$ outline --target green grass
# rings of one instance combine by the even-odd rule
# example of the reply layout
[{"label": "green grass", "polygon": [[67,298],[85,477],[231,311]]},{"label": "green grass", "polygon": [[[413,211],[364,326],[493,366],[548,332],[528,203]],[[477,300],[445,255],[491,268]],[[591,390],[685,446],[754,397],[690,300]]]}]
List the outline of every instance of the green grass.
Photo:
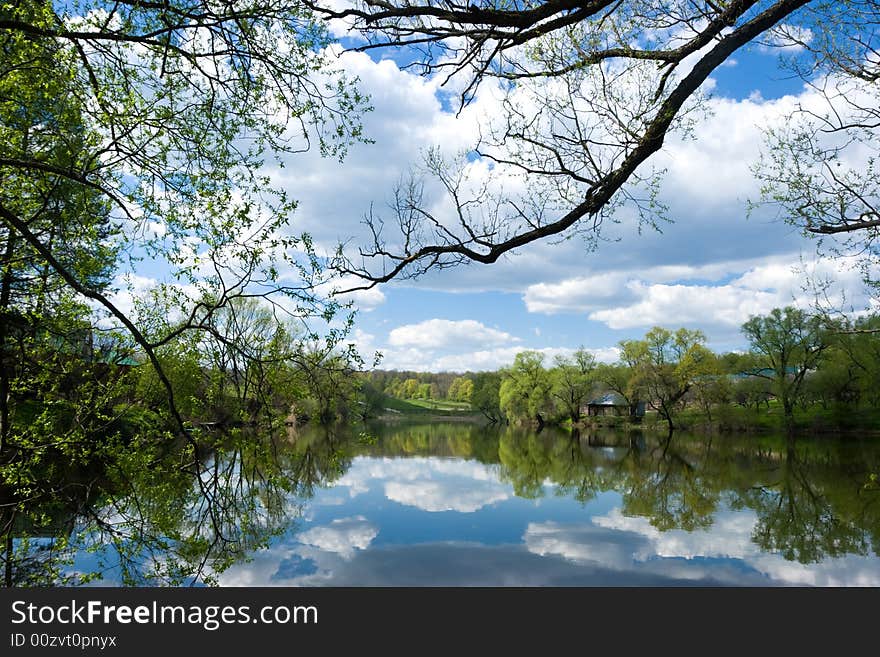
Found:
[{"label": "green grass", "polygon": [[434,400],[408,399],[406,402],[413,405],[432,410],[438,410],[461,411],[469,412],[472,410],[470,404],[465,402],[459,402],[444,400]]},{"label": "green grass", "polygon": [[[842,431],[880,431],[880,409],[872,407],[829,404],[826,409],[819,404],[814,404],[805,409],[796,406],[793,417],[794,427],[800,431],[824,433]],[[738,406],[721,407],[713,409],[711,424],[720,429],[730,431],[778,432],[784,427],[782,407],[773,399],[769,407],[762,405],[759,411]],[[686,428],[695,428],[707,423],[706,415],[693,408],[675,415],[676,424]]]},{"label": "green grass", "polygon": [[458,402],[443,400],[434,400],[412,399],[403,400],[392,397],[387,397],[383,402],[385,407],[402,414],[419,415],[469,415],[475,413],[468,403]]}]

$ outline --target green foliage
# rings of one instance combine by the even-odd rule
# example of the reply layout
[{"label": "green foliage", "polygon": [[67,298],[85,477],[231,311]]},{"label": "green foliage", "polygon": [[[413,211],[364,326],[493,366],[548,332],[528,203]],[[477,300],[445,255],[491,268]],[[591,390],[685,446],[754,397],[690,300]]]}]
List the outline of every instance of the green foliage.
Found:
[{"label": "green foliage", "polygon": [[594,373],[596,366],[595,357],[585,349],[579,348],[570,359],[559,356],[554,359],[554,366],[551,372],[551,395],[564,413],[568,416],[572,423],[580,422],[581,410],[592,394],[595,382]]},{"label": "green foliage", "polygon": [[642,340],[625,340],[620,343],[622,359],[633,372],[628,385],[630,398],[645,399],[661,416],[672,430],[674,416],[696,377],[711,375],[714,356],[704,347],[705,337],[701,332],[680,328],[675,333],[661,327],[653,327]]},{"label": "green foliage", "polygon": [[[880,315],[875,314],[861,317],[841,327],[833,336],[834,354],[839,355],[845,354],[844,362],[848,363],[847,369],[854,379],[852,383],[858,391],[858,398],[874,406],[880,405],[880,386],[876,385],[880,378]],[[832,362],[840,362],[835,357]],[[829,362],[827,358],[822,365]]]},{"label": "green foliage", "polygon": [[631,366],[622,362],[613,364],[600,363],[596,369],[596,379],[600,386],[621,396],[632,409],[641,400],[638,398],[639,390],[630,386],[630,381],[633,375]]},{"label": "green foliage", "polygon": [[503,417],[500,404],[500,390],[502,378],[499,373],[491,372],[485,372],[475,375],[474,382],[474,389],[471,398],[471,406],[493,422],[499,422]]},{"label": "green foliage", "polygon": [[742,329],[758,359],[758,368],[753,374],[770,382],[772,392],[781,403],[787,421],[791,419],[795,403],[803,387],[805,376],[818,365],[822,354],[829,345],[828,328],[824,319],[793,307],[775,309],[765,316],[753,317],[743,325]]},{"label": "green foliage", "polygon": [[511,367],[501,370],[501,382],[499,390],[499,407],[510,422],[536,422],[542,424],[553,417],[554,411],[551,395],[551,380],[548,372],[543,366],[543,355],[533,351],[525,351],[517,354]]},{"label": "green foliage", "polygon": [[386,405],[386,396],[368,377],[364,376],[360,380],[357,397],[357,402],[360,406],[359,416],[364,420],[377,417],[383,413]]},{"label": "green foliage", "polygon": [[472,399],[474,390],[474,383],[472,379],[463,377],[457,377],[452,381],[447,394],[447,398],[454,401],[470,403]]},{"label": "green foliage", "polygon": [[400,393],[403,398],[413,398],[417,397],[420,385],[418,379],[410,378],[403,382]]}]

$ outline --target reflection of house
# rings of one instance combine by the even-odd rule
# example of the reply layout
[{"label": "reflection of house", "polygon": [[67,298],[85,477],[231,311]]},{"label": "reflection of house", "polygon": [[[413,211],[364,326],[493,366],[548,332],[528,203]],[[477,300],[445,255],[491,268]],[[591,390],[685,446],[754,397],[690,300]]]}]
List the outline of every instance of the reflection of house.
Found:
[{"label": "reflection of house", "polygon": [[629,403],[619,394],[614,392],[610,392],[600,397],[589,401],[587,405],[586,414],[589,416],[622,416],[643,417],[645,414],[645,402],[637,402],[631,407]]}]

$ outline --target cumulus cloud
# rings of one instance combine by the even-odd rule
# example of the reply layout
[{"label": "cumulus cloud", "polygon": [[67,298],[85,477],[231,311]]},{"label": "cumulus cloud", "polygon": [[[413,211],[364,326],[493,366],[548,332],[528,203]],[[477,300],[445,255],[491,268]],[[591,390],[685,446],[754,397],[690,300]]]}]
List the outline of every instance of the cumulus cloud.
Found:
[{"label": "cumulus cloud", "polygon": [[609,301],[618,298],[625,287],[627,276],[627,272],[614,272],[566,279],[555,283],[544,282],[528,285],[522,297],[529,312],[551,314],[562,312],[583,312],[603,305]]},{"label": "cumulus cloud", "polygon": [[[619,305],[623,301],[636,301],[640,296],[632,291],[632,285],[664,284],[672,282],[718,281],[746,271],[760,272],[768,263],[774,266],[774,271],[790,271],[792,267],[792,257],[790,253],[780,257],[716,262],[698,265],[680,264],[669,264],[643,268],[636,271],[628,270],[605,272],[565,279],[555,282],[544,282],[528,286],[523,295],[523,300],[529,312],[546,314],[567,313],[584,313]],[[785,281],[790,284],[794,277],[793,273]]]},{"label": "cumulus cloud", "polygon": [[786,304],[779,294],[744,289],[729,285],[713,286],[666,285],[646,285],[635,280],[627,285],[638,301],[630,305],[591,312],[588,318],[606,323],[610,328],[620,329],[658,325],[687,325],[713,323],[737,327],[752,315],[765,313],[775,307]]},{"label": "cumulus cloud", "polygon": [[[541,313],[586,313],[589,319],[602,322],[612,329],[646,328],[654,325],[675,326],[686,325],[706,327],[713,329],[736,329],[752,315],[764,314],[777,307],[792,305],[808,308],[814,303],[816,286],[821,287],[829,298],[843,300],[847,291],[857,290],[848,300],[857,307],[870,303],[860,285],[861,273],[844,261],[815,260],[806,261],[791,254],[773,258],[761,265],[751,261],[717,263],[699,267],[669,266],[646,269],[638,277],[621,272],[564,280],[555,284],[545,283],[528,287],[524,299],[529,311]],[[601,288],[601,292],[592,295],[593,288]]]},{"label": "cumulus cloud", "polygon": [[441,319],[431,319],[419,323],[397,327],[389,333],[388,343],[395,347],[414,347],[422,349],[440,349],[451,346],[491,346],[519,342],[519,339],[506,332],[486,326],[474,320],[453,321]]},{"label": "cumulus cloud", "polygon": [[[606,332],[591,345],[608,357],[614,355],[607,346],[632,335],[609,334],[650,327],[654,324],[687,324],[707,331],[727,330],[730,336],[749,315],[807,298],[788,269],[805,253],[814,254],[815,244],[777,219],[770,209],[759,208],[746,218],[747,202],[760,196],[751,165],[759,159],[763,129],[779,126],[797,106],[821,110],[821,100],[814,89],[804,88],[799,94],[773,98],[725,98],[721,92],[706,102],[707,115],[696,124],[693,140],[670,135],[648,165],[665,170],[660,199],[669,207],[670,225],[660,222],[663,232],[635,231],[633,211],[622,209],[615,222],[603,226],[604,241],[596,252],[587,252],[579,239],[534,243],[487,266],[459,267],[430,273],[415,282],[399,281],[397,286],[418,286],[422,292],[510,292],[520,295],[527,312],[544,315],[579,313]],[[472,148],[479,136],[479,121],[499,114],[497,92],[488,84],[458,117],[444,103],[440,77],[426,79],[400,67],[392,60],[373,61],[366,53],[345,53],[336,61],[370,97],[375,110],[364,117],[364,132],[376,143],[353,146],[343,164],[310,152],[285,161],[285,166],[266,172],[299,203],[291,230],[310,232],[318,248],[329,251],[338,243],[348,244],[352,253],[370,237],[360,220],[368,213],[385,214],[394,189],[427,149],[439,145],[447,156]],[[541,325],[543,345],[511,324],[514,320],[487,307],[484,315],[457,321],[445,318],[442,304],[425,319],[408,314],[403,327],[367,325],[372,348],[383,352],[385,368],[458,371],[492,369],[511,363],[515,353],[530,346],[547,347],[548,356],[580,344],[587,329],[560,341]],[[380,307],[394,326],[398,307],[388,286],[349,296],[364,312]],[[849,285],[848,301],[858,306],[859,276],[835,271],[842,288]],[[447,209],[438,190],[428,185],[425,202],[442,218]],[[470,165],[477,178],[485,174],[485,163],[477,161]],[[366,312],[360,320],[374,319],[378,312]]]},{"label": "cumulus cloud", "polygon": [[587,524],[568,524],[549,521],[537,523],[529,523],[523,537],[524,542],[529,551],[542,556],[557,555],[578,563],[594,562],[617,569],[631,569],[634,559],[633,550],[639,543],[633,543],[632,538],[619,533],[603,531],[600,527]]}]

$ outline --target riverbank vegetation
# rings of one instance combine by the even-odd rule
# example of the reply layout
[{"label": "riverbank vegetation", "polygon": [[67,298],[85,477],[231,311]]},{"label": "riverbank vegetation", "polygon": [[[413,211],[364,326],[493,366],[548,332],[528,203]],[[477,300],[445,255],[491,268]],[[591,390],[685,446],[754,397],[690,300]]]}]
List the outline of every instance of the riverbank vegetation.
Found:
[{"label": "riverbank vegetation", "polygon": [[[518,353],[511,365],[494,372],[460,374],[374,371],[367,375],[368,385],[383,393],[388,404],[402,403],[412,393],[407,403],[425,407],[464,410],[466,401],[488,421],[539,426],[547,424],[572,426],[629,424],[724,431],[806,430],[811,431],[880,430],[880,347],[875,333],[880,326],[879,316],[865,316],[849,321],[788,307],[750,318],[741,329],[751,348],[743,352],[714,353],[706,345],[707,337],[699,331],[654,327],[641,339],[620,341],[618,362],[598,363],[588,349],[578,349],[569,357],[557,356],[550,364],[538,350]],[[458,397],[460,390],[467,390],[470,397]]]}]

